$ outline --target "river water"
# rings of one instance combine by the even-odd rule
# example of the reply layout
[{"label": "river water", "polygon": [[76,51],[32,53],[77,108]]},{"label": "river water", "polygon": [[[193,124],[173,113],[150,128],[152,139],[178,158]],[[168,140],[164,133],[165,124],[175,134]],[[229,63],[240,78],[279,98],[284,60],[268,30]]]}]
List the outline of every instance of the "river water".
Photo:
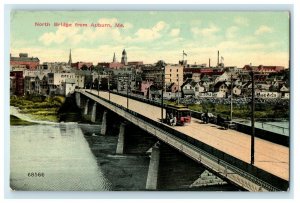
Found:
[{"label": "river water", "polygon": [[[14,190],[37,191],[35,190],[50,191],[96,191],[119,190],[144,190],[149,162],[149,157],[143,156],[119,156],[114,153],[117,137],[109,136],[92,136],[92,132],[100,132],[100,126],[95,125],[71,123],[62,123],[60,124],[39,124],[27,126],[11,126],[10,132],[11,136],[10,159],[11,163],[10,168],[10,178],[11,188]],[[32,177],[27,173],[43,173],[45,177]]]},{"label": "river water", "polygon": [[[12,190],[29,191],[134,191],[145,190],[150,157],[147,155],[135,154],[115,155],[118,135],[106,136],[100,135],[100,125],[88,124],[81,124],[74,122],[65,122],[59,123],[35,121],[25,115],[19,114],[17,108],[11,107],[11,112],[13,115],[35,123],[34,125],[18,126],[10,126],[10,186]],[[229,184],[229,185],[189,188],[193,190],[211,191],[234,190],[238,189]],[[43,177],[39,177],[42,173]]]},{"label": "river water", "polygon": [[[266,121],[262,122],[260,121],[256,121],[255,123],[255,127],[261,129],[283,135],[288,136],[289,136],[290,132],[289,133],[289,128],[290,122],[288,121],[280,121],[276,122],[272,121]],[[251,121],[242,119],[236,119],[238,120],[233,120],[239,123],[246,124],[244,125],[251,126]]]}]

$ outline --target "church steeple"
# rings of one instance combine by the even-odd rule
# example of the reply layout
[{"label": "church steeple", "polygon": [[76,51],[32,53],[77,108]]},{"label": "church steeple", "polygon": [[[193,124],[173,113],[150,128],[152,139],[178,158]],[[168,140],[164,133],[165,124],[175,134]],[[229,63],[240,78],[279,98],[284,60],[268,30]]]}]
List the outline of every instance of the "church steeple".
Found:
[{"label": "church steeple", "polygon": [[115,52],[113,58],[113,63],[114,63],[118,62],[116,60]]},{"label": "church steeple", "polygon": [[68,65],[70,65],[71,67],[72,63],[72,58],[71,54],[71,50],[70,48],[69,58]]},{"label": "church steeple", "polygon": [[125,48],[122,53],[122,57],[121,62],[122,64],[127,65],[127,54],[125,50]]}]

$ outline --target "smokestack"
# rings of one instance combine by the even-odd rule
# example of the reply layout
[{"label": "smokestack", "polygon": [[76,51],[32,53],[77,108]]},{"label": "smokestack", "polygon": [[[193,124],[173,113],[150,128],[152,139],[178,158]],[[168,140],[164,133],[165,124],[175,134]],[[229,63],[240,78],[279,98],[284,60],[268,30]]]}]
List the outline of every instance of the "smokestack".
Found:
[{"label": "smokestack", "polygon": [[217,58],[218,56],[217,61],[217,66],[219,66],[219,49],[218,51],[218,55]]},{"label": "smokestack", "polygon": [[210,64],[211,60],[209,57],[209,67],[210,69]]}]

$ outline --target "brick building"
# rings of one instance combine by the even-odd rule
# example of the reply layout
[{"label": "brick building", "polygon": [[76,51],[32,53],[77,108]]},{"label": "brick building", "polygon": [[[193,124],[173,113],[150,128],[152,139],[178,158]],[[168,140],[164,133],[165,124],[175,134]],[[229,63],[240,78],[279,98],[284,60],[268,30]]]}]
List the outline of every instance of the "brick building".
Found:
[{"label": "brick building", "polygon": [[242,68],[247,71],[251,71],[253,69],[254,72],[258,72],[264,74],[277,73],[283,71],[284,71],[284,67],[282,66],[262,66],[264,65],[254,66],[246,65]]},{"label": "brick building", "polygon": [[119,69],[125,66],[124,65],[124,64],[117,62],[99,62],[97,66],[108,68],[113,69]]},{"label": "brick building", "polygon": [[19,57],[14,57],[10,56],[10,65],[13,66],[18,66],[23,65],[23,66],[25,65],[27,69],[35,69],[39,66],[40,60],[36,57],[28,57],[28,54],[26,53],[21,53],[20,52]]},{"label": "brick building", "polygon": [[71,66],[72,67],[78,70],[81,70],[85,65],[88,69],[93,66],[93,63],[91,62],[75,62],[77,63],[72,63]]},{"label": "brick building", "polygon": [[11,71],[10,74],[10,94],[12,95],[23,96],[24,94],[24,84],[23,71]]}]

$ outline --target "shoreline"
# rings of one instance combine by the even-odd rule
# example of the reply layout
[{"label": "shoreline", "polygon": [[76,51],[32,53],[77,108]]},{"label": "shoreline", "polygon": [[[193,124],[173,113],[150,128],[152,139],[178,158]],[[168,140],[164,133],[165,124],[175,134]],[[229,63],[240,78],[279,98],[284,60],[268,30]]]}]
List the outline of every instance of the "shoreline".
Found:
[{"label": "shoreline", "polygon": [[22,125],[22,123],[25,125],[43,124],[59,124],[59,122],[55,122],[50,120],[37,120],[32,117],[32,115],[24,113],[21,113],[18,107],[12,106],[10,106],[10,124],[11,126],[18,125]]}]

